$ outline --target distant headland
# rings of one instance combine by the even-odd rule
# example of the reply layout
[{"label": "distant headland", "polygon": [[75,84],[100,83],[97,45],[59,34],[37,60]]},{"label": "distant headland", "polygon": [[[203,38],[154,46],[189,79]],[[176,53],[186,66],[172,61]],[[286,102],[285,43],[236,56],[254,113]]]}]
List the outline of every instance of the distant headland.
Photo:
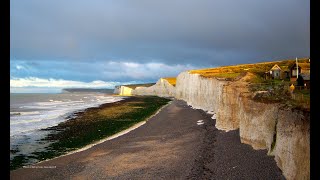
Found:
[{"label": "distant headland", "polygon": [[88,92],[96,92],[101,93],[112,94],[114,90],[115,89],[101,89],[85,88],[64,88],[66,89],[62,89],[62,93],[75,93],[79,92],[77,93],[81,92],[79,93],[83,92],[87,93]]}]

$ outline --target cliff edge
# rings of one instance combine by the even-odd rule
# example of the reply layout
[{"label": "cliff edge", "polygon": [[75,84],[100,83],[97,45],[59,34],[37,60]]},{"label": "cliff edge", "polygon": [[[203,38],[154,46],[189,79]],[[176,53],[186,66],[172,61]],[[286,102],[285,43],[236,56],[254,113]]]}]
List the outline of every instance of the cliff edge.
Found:
[{"label": "cliff edge", "polygon": [[239,128],[240,134],[241,142],[251,145],[255,149],[267,149],[269,155],[274,155],[278,166],[283,172],[284,176],[288,179],[310,179],[310,117],[309,113],[298,110],[293,110],[278,103],[265,103],[257,102],[252,99],[252,94],[248,88],[248,80],[255,75],[248,73],[243,77],[235,81],[226,81],[220,78],[207,78],[203,77],[198,74],[192,74],[188,72],[183,72],[178,75],[176,89],[176,98],[184,100],[190,105],[196,108],[215,113],[212,117],[216,119],[216,128],[227,131]]}]

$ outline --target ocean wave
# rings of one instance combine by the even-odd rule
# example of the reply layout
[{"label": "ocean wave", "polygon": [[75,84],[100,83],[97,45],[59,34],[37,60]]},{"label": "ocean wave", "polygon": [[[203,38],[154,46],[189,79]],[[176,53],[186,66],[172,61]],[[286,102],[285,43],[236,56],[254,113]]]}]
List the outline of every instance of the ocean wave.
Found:
[{"label": "ocean wave", "polygon": [[10,112],[10,115],[16,116],[27,115],[33,115],[40,114],[40,112],[38,111],[30,111],[28,112]]},{"label": "ocean wave", "polygon": [[25,119],[27,120],[23,120],[12,122],[10,122],[10,126],[11,125],[26,124],[38,122],[45,120],[43,119]]},{"label": "ocean wave", "polygon": [[77,103],[82,103],[85,101],[81,100],[76,100],[74,101],[59,101],[43,102],[36,102],[35,101],[34,106],[45,106],[60,105],[68,104]]},{"label": "ocean wave", "polygon": [[66,99],[62,101],[58,101],[53,99],[49,99],[49,101],[43,102],[34,102],[27,104],[23,106],[18,106],[28,110],[35,109],[39,111],[35,111],[23,112],[22,111],[14,112],[15,111],[10,112],[10,135],[20,134],[21,133],[32,130],[37,130],[45,128],[54,126],[61,122],[66,121],[68,116],[76,112],[84,110],[91,107],[96,107],[102,104],[106,103],[110,103],[120,101],[126,98],[121,97],[115,97],[99,95],[94,95],[90,96],[85,96],[84,100],[74,100]]},{"label": "ocean wave", "polygon": [[46,121],[50,122],[50,120],[59,118],[63,118],[65,114],[67,114],[68,111],[60,111],[56,112],[45,112],[42,114],[36,116],[32,115],[26,115],[23,117],[15,117],[17,118],[12,117],[10,123],[10,127],[11,125],[26,124],[33,123],[37,122]]}]

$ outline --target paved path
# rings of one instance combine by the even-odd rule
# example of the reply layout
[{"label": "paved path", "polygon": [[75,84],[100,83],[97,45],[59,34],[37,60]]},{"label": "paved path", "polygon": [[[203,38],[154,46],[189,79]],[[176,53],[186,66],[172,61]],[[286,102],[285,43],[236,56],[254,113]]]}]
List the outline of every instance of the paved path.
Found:
[{"label": "paved path", "polygon": [[[144,125],[132,131],[127,134],[95,146],[87,150],[58,158],[35,165],[36,168],[23,168],[10,172],[10,179],[153,179],[266,179],[284,179],[273,158],[267,155],[265,150],[254,151],[249,145],[240,144],[239,131],[230,131],[226,133],[215,128],[215,121],[210,118],[207,114],[200,110],[195,110],[188,107],[184,101],[174,100],[170,105],[166,107],[158,114],[152,118]],[[203,120],[204,124],[197,126],[197,120]],[[38,168],[51,166],[57,168]]]}]

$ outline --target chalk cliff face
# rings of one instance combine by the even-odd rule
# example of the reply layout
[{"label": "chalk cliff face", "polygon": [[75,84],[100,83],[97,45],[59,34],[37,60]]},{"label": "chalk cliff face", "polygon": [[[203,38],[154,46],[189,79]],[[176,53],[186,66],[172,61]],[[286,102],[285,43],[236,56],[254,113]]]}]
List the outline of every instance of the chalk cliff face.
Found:
[{"label": "chalk cliff face", "polygon": [[116,87],[114,90],[114,94],[118,94],[124,96],[131,96],[132,94],[132,88],[124,86],[118,86],[120,87]]},{"label": "chalk cliff face", "polygon": [[175,87],[172,85],[166,80],[161,78],[162,79],[159,79],[155,85],[148,87],[137,87],[136,89],[132,90],[132,95],[156,95],[162,97],[174,97],[175,93]]},{"label": "chalk cliff face", "polygon": [[156,95],[164,97],[174,97],[178,99],[182,99],[195,108],[204,110],[214,114],[212,118],[216,120],[216,128],[227,131],[232,130],[239,129],[241,142],[250,145],[255,149],[268,149],[268,155],[274,155],[278,166],[288,180],[299,179],[310,179],[310,118],[309,113],[305,113],[284,108],[283,105],[274,103],[270,104],[262,103],[252,100],[252,94],[248,89],[247,79],[254,74],[249,73],[245,76],[236,81],[227,81],[222,79],[201,77],[199,74],[189,74],[189,72],[183,72],[178,75],[176,83],[176,87],[173,86],[164,79],[160,79],[156,84],[150,87],[140,87],[131,92],[135,95]]},{"label": "chalk cliff face", "polygon": [[278,104],[267,104],[255,102],[247,97],[245,98],[242,97],[240,102],[241,104],[239,110],[240,126],[239,126],[241,142],[244,143],[249,144],[255,149],[267,149],[269,155],[274,155],[278,166],[283,172],[284,176],[288,179],[310,179],[310,117],[308,113],[304,113],[301,111],[294,111],[285,108]]},{"label": "chalk cliff face", "polygon": [[204,78],[197,74],[190,74],[186,71],[177,76],[176,95],[175,97],[186,101],[195,108],[215,112],[216,122],[216,128],[227,131],[239,128],[240,134],[241,142],[251,145],[255,149],[267,149],[269,155],[274,155],[278,166],[283,172],[284,176],[288,179],[310,179],[310,138],[309,134],[310,124],[310,116],[299,111],[293,112],[289,109],[281,108],[281,104],[267,104],[254,101],[250,98],[252,94],[248,91],[246,80],[248,75],[235,82],[224,81],[213,78]]},{"label": "chalk cliff face", "polygon": [[195,108],[200,109],[207,111],[212,111],[216,113],[216,126],[218,129],[227,130],[225,131],[234,130],[239,128],[239,120],[240,119],[236,118],[237,114],[237,109],[240,105],[238,100],[240,93],[236,87],[238,86],[231,86],[229,82],[212,78],[204,78],[197,74],[189,74],[188,72],[184,72],[179,74],[177,78],[176,93],[176,98],[181,99],[186,101]]},{"label": "chalk cliff face", "polygon": [[113,93],[116,94],[120,94],[120,90],[121,86],[116,86],[114,89]]},{"label": "chalk cliff face", "polygon": [[300,111],[280,110],[278,116],[278,122],[276,128],[276,142],[274,151],[271,153],[275,155],[275,159],[278,165],[283,171],[283,173],[287,179],[310,179],[310,118],[309,114],[304,114]]},{"label": "chalk cliff face", "polygon": [[222,91],[222,87],[227,83],[213,79],[205,79],[201,77],[197,74],[193,74],[191,75],[187,72],[183,72],[178,75],[177,79],[176,90],[176,98],[184,100],[189,104],[198,109],[202,109],[206,111],[215,111],[219,109],[219,102],[221,97]]}]

